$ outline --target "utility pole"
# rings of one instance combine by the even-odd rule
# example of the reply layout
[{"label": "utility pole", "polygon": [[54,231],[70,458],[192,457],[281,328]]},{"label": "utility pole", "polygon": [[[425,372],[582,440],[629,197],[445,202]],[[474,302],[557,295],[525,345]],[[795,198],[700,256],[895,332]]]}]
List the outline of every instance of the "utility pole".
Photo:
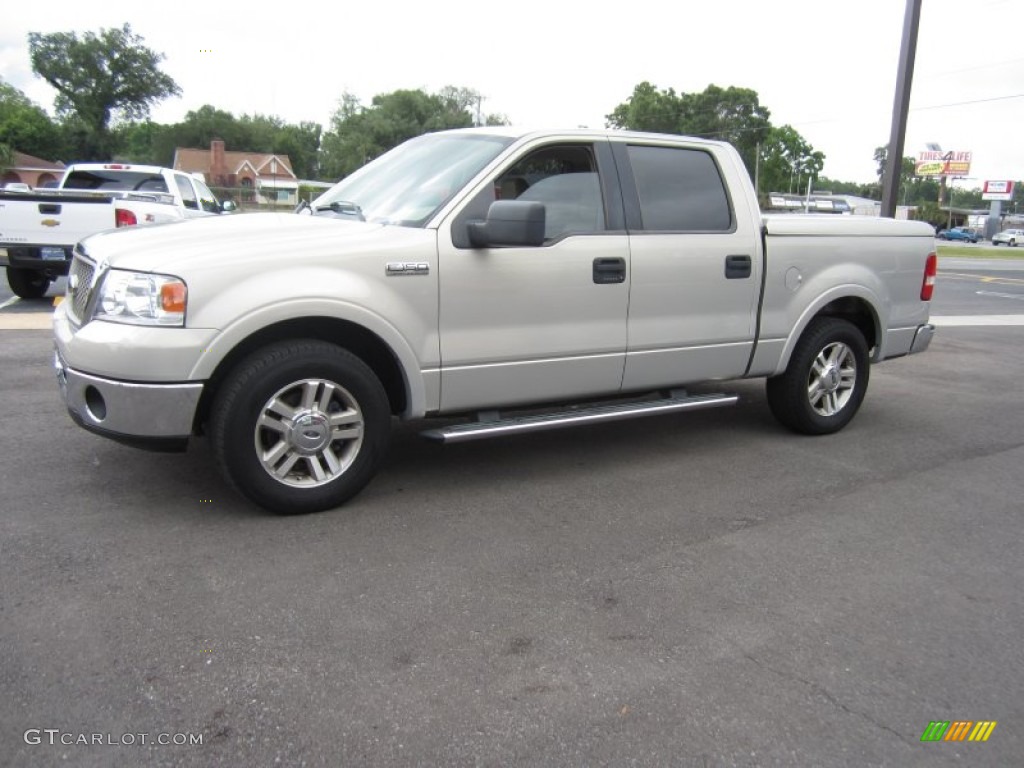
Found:
[{"label": "utility pole", "polygon": [[755,190],[756,195],[760,200],[759,195],[760,190],[759,187],[760,159],[760,144],[759,141],[756,145],[755,156],[755,172],[754,176]]},{"label": "utility pole", "polygon": [[881,217],[895,218],[901,172],[907,119],[915,59],[921,8],[921,0],[906,0],[906,6],[899,64],[894,100],[892,124],[882,188]]}]

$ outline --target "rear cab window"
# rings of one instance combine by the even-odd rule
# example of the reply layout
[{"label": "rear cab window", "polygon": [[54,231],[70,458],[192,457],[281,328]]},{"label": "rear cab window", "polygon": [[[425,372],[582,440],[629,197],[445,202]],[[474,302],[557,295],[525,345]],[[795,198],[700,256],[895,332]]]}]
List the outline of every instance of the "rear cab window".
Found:
[{"label": "rear cab window", "polygon": [[699,233],[732,232],[735,228],[733,212],[721,173],[711,153],[695,148],[635,145],[629,145],[626,149],[639,201],[640,230],[651,232],[678,232]]},{"label": "rear cab window", "polygon": [[78,170],[70,172],[61,188],[68,189],[110,191],[140,191],[165,193],[169,191],[162,176],[149,173],[113,169],[109,170]]}]

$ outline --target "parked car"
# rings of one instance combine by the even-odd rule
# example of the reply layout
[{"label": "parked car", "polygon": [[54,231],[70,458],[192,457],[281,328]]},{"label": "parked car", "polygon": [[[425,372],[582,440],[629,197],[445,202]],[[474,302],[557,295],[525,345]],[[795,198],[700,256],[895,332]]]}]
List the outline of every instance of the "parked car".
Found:
[{"label": "parked car", "polygon": [[950,241],[964,241],[972,243],[977,243],[980,238],[979,231],[973,228],[955,227],[938,233],[937,238]]},{"label": "parked car", "polygon": [[1024,230],[1020,229],[1008,229],[994,235],[991,241],[993,245],[1005,244],[1014,247],[1019,243],[1024,243]]}]

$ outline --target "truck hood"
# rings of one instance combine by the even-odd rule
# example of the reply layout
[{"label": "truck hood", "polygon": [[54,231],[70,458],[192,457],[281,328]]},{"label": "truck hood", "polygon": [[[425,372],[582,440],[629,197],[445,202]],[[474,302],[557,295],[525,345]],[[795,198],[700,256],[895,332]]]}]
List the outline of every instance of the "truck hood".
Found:
[{"label": "truck hood", "polygon": [[82,241],[81,246],[91,259],[122,269],[169,274],[183,277],[212,269],[222,271],[234,268],[246,271],[258,271],[264,266],[280,266],[282,262],[302,257],[304,261],[328,258],[333,261],[348,254],[367,253],[385,246],[392,248],[406,240],[422,243],[425,230],[315,216],[273,213],[253,213],[195,219],[163,225],[126,228],[94,235]]}]

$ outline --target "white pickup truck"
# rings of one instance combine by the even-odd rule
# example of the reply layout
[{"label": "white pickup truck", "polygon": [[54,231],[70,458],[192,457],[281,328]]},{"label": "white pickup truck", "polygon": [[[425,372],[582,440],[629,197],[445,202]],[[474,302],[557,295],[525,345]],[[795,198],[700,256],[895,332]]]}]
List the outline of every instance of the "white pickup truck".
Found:
[{"label": "white pickup truck", "polygon": [[862,217],[762,216],[747,172],[736,152],[727,144],[675,136],[586,130],[523,133],[504,127],[428,134],[403,144],[347,178],[313,202],[309,215],[264,214],[189,222],[163,231],[123,230],[86,239],[75,251],[67,298],[54,313],[55,368],[72,420],[95,433],[142,447],[179,450],[195,435],[206,435],[228,482],[255,503],[286,514],[336,507],[358,492],[379,468],[389,441],[391,420],[468,414],[469,421],[427,428],[428,437],[451,441],[731,404],[733,394],[687,394],[687,383],[765,376],[769,406],[782,423],[803,434],[828,434],[844,427],[862,404],[872,364],[927,349],[934,329],[927,321],[936,268],[933,231],[928,224]]},{"label": "white pickup truck", "polygon": [[51,282],[68,271],[74,245],[83,237],[113,228],[164,223],[235,210],[233,202],[220,203],[204,183],[191,175],[161,167],[123,164],[78,164],[67,167],[57,189],[36,191],[0,190],[0,266],[6,266],[8,283],[15,294],[22,298],[38,298],[44,296]]}]

